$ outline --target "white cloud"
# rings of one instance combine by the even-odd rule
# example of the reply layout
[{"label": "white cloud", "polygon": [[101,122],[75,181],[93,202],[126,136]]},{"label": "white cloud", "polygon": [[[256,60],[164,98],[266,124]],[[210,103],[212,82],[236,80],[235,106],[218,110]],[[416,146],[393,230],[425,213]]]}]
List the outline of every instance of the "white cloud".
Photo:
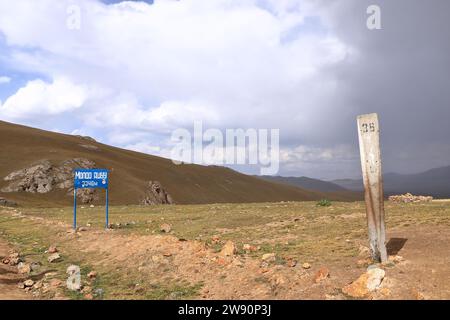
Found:
[{"label": "white cloud", "polygon": [[0,84],[5,84],[10,82],[11,80],[11,78],[6,76],[0,76]]},{"label": "white cloud", "polygon": [[311,136],[322,119],[313,115],[326,113],[334,107],[330,101],[336,89],[336,79],[328,74],[327,70],[352,55],[353,49],[331,33],[302,33],[303,28],[316,28],[307,24],[306,16],[316,16],[309,1],[273,0],[264,1],[266,7],[257,6],[262,1],[218,0],[214,1],[194,0],[173,1],[158,0],[152,5],[141,2],[125,2],[108,6],[93,0],[81,0],[77,2],[81,9],[81,30],[71,30],[66,27],[67,7],[73,4],[73,0],[24,0],[12,3],[0,2],[0,28],[10,48],[4,56],[10,67],[23,71],[41,73],[54,80],[50,83],[39,80],[31,81],[6,100],[1,107],[0,118],[25,122],[36,115],[58,115],[58,122],[69,124],[78,119],[80,124],[76,129],[87,133],[100,128],[102,139],[111,143],[153,153],[167,149],[167,139],[174,128],[192,126],[194,120],[202,120],[208,127],[228,128],[247,127],[259,129],[282,128],[282,140]]},{"label": "white cloud", "polygon": [[57,78],[50,84],[39,79],[28,82],[25,86],[17,91],[14,95],[10,96],[0,108],[2,116],[7,119],[19,119],[32,117],[38,115],[54,115],[75,109],[81,107],[86,100],[87,94],[87,90],[82,86],[78,86],[74,84],[69,80],[64,78]]}]

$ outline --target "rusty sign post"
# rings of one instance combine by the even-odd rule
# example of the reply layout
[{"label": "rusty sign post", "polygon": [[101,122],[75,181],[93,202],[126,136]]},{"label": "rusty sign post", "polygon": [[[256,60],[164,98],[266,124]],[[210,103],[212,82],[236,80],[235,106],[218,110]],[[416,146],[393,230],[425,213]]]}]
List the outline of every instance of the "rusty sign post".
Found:
[{"label": "rusty sign post", "polygon": [[381,160],[380,141],[379,137],[380,135],[379,123],[377,114],[358,115],[359,142],[365,195],[366,211],[368,223],[368,230],[371,254],[373,259],[377,261],[386,262],[388,258],[385,241],[384,197]]}]

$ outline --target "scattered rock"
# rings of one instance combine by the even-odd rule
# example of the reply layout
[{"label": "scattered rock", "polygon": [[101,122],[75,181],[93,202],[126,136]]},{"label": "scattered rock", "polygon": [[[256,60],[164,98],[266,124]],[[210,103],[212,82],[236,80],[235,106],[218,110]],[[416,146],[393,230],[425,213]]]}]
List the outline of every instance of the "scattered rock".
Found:
[{"label": "scattered rock", "polygon": [[149,181],[145,195],[141,203],[144,205],[168,204],[174,204],[174,202],[172,198],[166,191],[158,181]]},{"label": "scattered rock", "polygon": [[9,264],[10,266],[14,266],[18,265],[21,261],[21,260],[18,253],[12,251],[7,258],[4,259],[6,263],[4,264]]},{"label": "scattered rock", "polygon": [[228,240],[222,248],[220,252],[220,255],[223,256],[233,256],[236,252],[236,247],[234,243],[232,241]]},{"label": "scattered rock", "polygon": [[218,235],[214,235],[212,238],[212,242],[215,243],[219,243],[220,241],[220,237]]},{"label": "scattered rock", "polygon": [[153,255],[151,258],[154,263],[157,263],[161,261],[161,257],[157,255]]},{"label": "scattered rock", "polygon": [[43,283],[42,281],[38,281],[34,284],[34,288],[37,289],[38,289],[42,288],[43,284]]},{"label": "scattered rock", "polygon": [[98,272],[92,271],[88,273],[87,276],[89,279],[93,279],[97,277],[97,273]]},{"label": "scattered rock", "polygon": [[172,229],[171,225],[167,223],[165,223],[160,226],[160,231],[162,232],[169,233]]},{"label": "scattered rock", "polygon": [[258,249],[257,247],[249,244],[244,244],[243,246],[243,250],[248,251],[257,251]]},{"label": "scattered rock", "polygon": [[276,254],[274,253],[267,253],[262,256],[262,260],[266,262],[274,262],[276,259]]},{"label": "scattered rock", "polygon": [[25,287],[25,286],[24,282],[19,282],[17,286],[19,289],[24,289]]},{"label": "scattered rock", "polygon": [[47,253],[52,254],[58,252],[58,250],[56,246],[50,246],[48,250],[47,249]]},{"label": "scattered rock", "polygon": [[104,292],[104,290],[100,288],[98,288],[94,290],[94,296],[97,297],[101,298],[103,296]]},{"label": "scattered rock", "polygon": [[47,258],[48,262],[53,263],[59,262],[61,259],[61,257],[59,253],[54,253],[52,254]]},{"label": "scattered rock", "polygon": [[369,293],[374,291],[379,288],[383,280],[385,275],[385,270],[378,268],[372,268],[365,273],[360,276],[357,280],[350,284],[344,287],[342,290],[343,293],[349,296],[357,298],[362,298],[368,295]]},{"label": "scattered rock", "polygon": [[404,261],[404,258],[402,256],[396,255],[394,256],[389,256],[389,261],[393,262],[394,263],[399,263]]},{"label": "scattered rock", "polygon": [[367,266],[371,264],[372,262],[373,261],[369,258],[365,259],[361,259],[357,261],[357,265],[360,266],[366,267]]},{"label": "scattered rock", "polygon": [[25,287],[32,287],[34,285],[34,281],[30,279],[29,279],[25,281],[24,284]]},{"label": "scattered rock", "polygon": [[93,299],[93,295],[91,293],[89,293],[83,296],[86,298],[84,299],[91,300]]},{"label": "scattered rock", "polygon": [[407,193],[403,195],[394,195],[389,197],[389,201],[394,202],[410,203],[425,202],[431,202],[433,199],[433,197],[429,196],[417,196],[411,194],[411,193]]},{"label": "scattered rock", "polygon": [[311,267],[312,266],[308,263],[306,262],[302,264],[302,268],[305,269],[310,269]]},{"label": "scattered rock", "polygon": [[92,292],[92,288],[89,286],[84,286],[81,291],[81,293],[86,294],[88,294]]},{"label": "scattered rock", "polygon": [[314,279],[315,283],[318,283],[324,280],[329,277],[329,269],[325,267],[321,267],[316,273]]},{"label": "scattered rock", "polygon": [[286,282],[287,281],[285,277],[281,275],[275,275],[271,282],[273,284],[271,285],[277,286],[284,285]]},{"label": "scattered rock", "polygon": [[297,261],[293,259],[289,259],[287,263],[288,267],[295,267],[297,265]]},{"label": "scattered rock", "polygon": [[30,264],[26,264],[26,263],[21,262],[17,265],[18,271],[18,273],[21,274],[29,274],[31,272],[31,268]]},{"label": "scattered rock", "polygon": [[77,231],[82,232],[88,231],[87,230],[87,228],[85,227],[79,227],[77,230]]}]

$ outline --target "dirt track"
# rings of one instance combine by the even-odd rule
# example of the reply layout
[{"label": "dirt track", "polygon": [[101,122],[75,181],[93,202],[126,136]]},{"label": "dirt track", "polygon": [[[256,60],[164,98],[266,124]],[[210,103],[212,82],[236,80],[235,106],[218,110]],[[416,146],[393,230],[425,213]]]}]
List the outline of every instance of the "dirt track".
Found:
[{"label": "dirt track", "polygon": [[[22,290],[17,287],[18,282],[22,280],[21,276],[17,272],[17,268],[0,263],[0,300],[9,300],[30,299],[30,297]],[[10,248],[7,243],[0,239],[0,261],[6,256],[8,256]]]}]

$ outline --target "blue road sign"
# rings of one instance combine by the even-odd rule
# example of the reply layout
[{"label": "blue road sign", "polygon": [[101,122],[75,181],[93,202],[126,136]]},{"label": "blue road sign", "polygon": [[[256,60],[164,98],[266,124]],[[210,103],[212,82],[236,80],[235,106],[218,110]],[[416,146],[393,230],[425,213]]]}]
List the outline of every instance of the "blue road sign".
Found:
[{"label": "blue road sign", "polygon": [[85,188],[101,188],[108,189],[108,170],[104,169],[75,169],[74,186],[76,189]]},{"label": "blue road sign", "polygon": [[74,169],[74,199],[73,222],[73,228],[76,229],[76,193],[77,189],[92,188],[101,188],[106,190],[106,207],[105,205],[106,213],[106,228],[108,228],[109,222],[109,207],[108,200],[109,202],[108,191],[108,169]]}]

